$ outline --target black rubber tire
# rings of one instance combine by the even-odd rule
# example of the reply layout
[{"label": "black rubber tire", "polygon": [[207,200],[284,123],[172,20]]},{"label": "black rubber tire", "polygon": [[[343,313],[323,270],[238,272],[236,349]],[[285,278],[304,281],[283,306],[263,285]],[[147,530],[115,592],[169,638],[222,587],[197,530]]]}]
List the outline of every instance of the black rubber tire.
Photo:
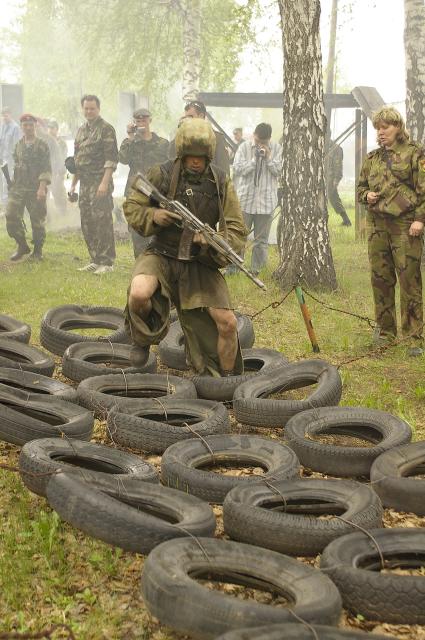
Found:
[{"label": "black rubber tire", "polygon": [[[294,452],[279,441],[252,435],[240,435],[226,434],[206,437],[202,440],[195,438],[174,444],[164,452],[161,462],[161,479],[164,484],[192,494],[212,503],[221,504],[228,492],[236,486],[247,483],[282,480],[299,476],[299,462]],[[267,472],[262,476],[256,475],[245,476],[225,475],[198,468],[214,462],[223,464],[230,462],[252,464],[263,467]],[[206,443],[214,453],[213,457]]]},{"label": "black rubber tire", "polygon": [[34,346],[15,340],[0,337],[0,367],[5,368],[12,368],[36,373],[50,377],[54,373],[55,364],[53,358]]},{"label": "black rubber tire", "polygon": [[175,398],[183,398],[192,399],[197,397],[195,386],[190,380],[171,375],[151,374],[137,374],[124,375],[114,374],[93,377],[85,379],[78,385],[77,392],[80,404],[101,414],[116,406],[124,409],[127,406],[134,406],[134,398],[139,398],[140,406],[152,407],[157,407],[161,404],[153,399],[159,399],[171,395]]},{"label": "black rubber tire", "polygon": [[[355,530],[354,524],[366,529],[381,528],[383,512],[379,498],[369,486],[352,481],[309,478],[274,482],[270,485],[260,484],[236,487],[226,495],[223,507],[224,531],[232,539],[277,551],[281,553],[298,556],[314,556],[321,552],[332,540]],[[321,519],[315,515],[338,513],[346,520],[355,523],[351,525],[337,518],[329,519]],[[306,509],[302,510],[301,505],[307,505]]]},{"label": "black rubber tire", "polygon": [[92,485],[77,476],[61,473],[51,478],[47,486],[47,498],[50,505],[64,520],[91,536],[128,551],[144,554],[148,554],[155,546],[167,540],[188,536],[209,537],[214,535],[216,523],[212,508],[206,503],[194,497],[158,484],[150,484],[146,482],[123,480],[123,485],[110,478],[109,487]]},{"label": "black rubber tire", "polygon": [[[339,372],[334,366],[322,360],[306,360],[290,364],[278,370],[264,373],[257,376],[239,386],[234,393],[233,404],[236,419],[242,423],[255,426],[266,426],[277,427],[284,426],[293,415],[311,408],[316,407],[338,405],[342,392],[342,384]],[[267,396],[276,392],[298,388],[318,382],[317,388],[306,399],[300,400],[268,399]]]},{"label": "black rubber tire", "polygon": [[[296,560],[271,551],[249,545],[221,540],[205,538],[194,540],[188,538],[165,542],[154,549],[145,561],[142,576],[142,593],[145,604],[151,614],[167,625],[194,638],[213,638],[231,629],[294,621],[291,611],[304,620],[320,624],[337,624],[341,613],[341,599],[338,591],[326,575]],[[196,578],[209,578],[211,576],[248,587],[265,588],[275,593],[288,594],[293,604],[290,609],[264,604],[251,599],[241,600],[221,591],[211,590],[197,582]]]},{"label": "black rubber tire", "polygon": [[[172,369],[184,371],[189,369],[186,359],[185,344],[184,336],[179,320],[171,323],[170,328],[165,338],[160,342],[158,351],[161,362],[165,365]],[[249,349],[254,345],[255,337],[252,321],[248,316],[235,312],[237,318],[239,342],[242,349]]]},{"label": "black rubber tire", "polygon": [[78,404],[77,393],[75,389],[69,385],[52,378],[42,375],[10,368],[0,368],[0,384],[16,389],[20,389],[29,393],[42,395],[43,397],[50,396]]},{"label": "black rubber tire", "polygon": [[[48,310],[42,319],[40,333],[40,342],[46,349],[55,354],[62,355],[69,345],[79,342],[108,341],[124,344],[128,344],[130,340],[129,336],[124,327],[124,318],[122,310],[111,307],[100,307],[73,305],[63,305]],[[115,330],[109,336],[97,338],[70,332],[70,329],[106,328]]]},{"label": "black rubber tire", "polygon": [[[216,640],[315,640],[316,637],[319,640],[371,640],[397,640],[392,636],[366,633],[352,629],[351,630],[321,625],[307,625],[300,623],[283,624],[234,630],[219,636]],[[315,636],[312,630],[313,629],[316,635]]]},{"label": "black rubber tire", "polygon": [[[402,419],[382,411],[360,407],[326,407],[307,411],[295,416],[286,424],[285,439],[290,447],[296,452],[303,466],[327,474],[344,477],[369,476],[372,463],[384,451],[410,442],[412,435],[411,427]],[[353,436],[376,444],[372,447],[342,446],[323,444],[314,440],[314,436],[328,433]]]},{"label": "black rubber tire", "polygon": [[0,337],[3,338],[13,339],[28,344],[31,336],[31,326],[8,315],[0,314]]},{"label": "black rubber tire", "polygon": [[242,356],[244,363],[244,374],[242,375],[217,378],[209,376],[196,376],[192,379],[198,392],[198,397],[210,400],[225,401],[229,402],[232,401],[235,390],[241,384],[251,379],[256,375],[267,372],[271,368],[275,368],[287,366],[289,362],[280,352],[270,349],[253,348],[255,349],[242,349]]},{"label": "black rubber tire", "polygon": [[[21,450],[19,461],[20,472],[24,483],[30,491],[42,496],[46,496],[47,484],[54,473],[61,471],[73,474],[89,483],[107,481],[113,474],[113,481],[119,486],[121,482],[135,477],[138,481],[158,483],[158,475],[154,467],[138,456],[105,445],[77,440],[68,440],[60,438],[45,438],[27,443]],[[73,458],[74,465],[66,461]],[[76,466],[77,459],[81,463]]]},{"label": "black rubber tire", "polygon": [[[331,578],[341,593],[346,608],[358,615],[363,615],[365,618],[394,624],[413,625],[425,625],[425,580],[423,576],[384,574],[379,571],[380,563],[379,555],[375,543],[361,531],[340,538],[332,542],[324,551],[321,558],[321,566]],[[416,567],[425,565],[425,529],[393,528],[371,530],[371,532],[384,557],[393,561],[393,566]],[[405,562],[399,563],[397,559],[403,558]]]},{"label": "black rubber tire", "polygon": [[370,473],[371,484],[385,507],[389,507],[398,511],[414,513],[421,516],[425,516],[425,480],[409,477],[415,472],[422,475],[425,473],[425,441],[418,441],[385,452],[375,459],[372,465]]},{"label": "black rubber tire", "polygon": [[[134,373],[156,373],[157,369],[156,356],[152,351],[149,355],[148,363],[142,368],[132,367],[130,359],[131,345],[103,342],[97,342],[78,342],[68,347],[63,354],[62,367],[62,371],[63,375],[76,382],[80,382],[84,379],[100,375],[119,374],[124,371],[125,374]],[[111,362],[114,366],[110,368],[104,364]]]},{"label": "black rubber tire", "polygon": [[32,440],[49,437],[58,437],[62,435],[67,438],[90,439],[92,434],[94,423],[93,414],[80,406],[57,398],[53,396],[45,396],[38,394],[32,394],[20,389],[16,389],[0,384],[0,440],[20,445]]},{"label": "black rubber tire", "polygon": [[229,432],[231,427],[228,413],[224,405],[212,401],[200,400],[176,399],[172,398],[166,399],[159,406],[148,408],[140,408],[140,406],[128,407],[123,412],[115,408],[108,413],[108,431],[112,440],[120,445],[150,453],[163,453],[168,447],[177,442],[194,438],[194,431],[202,437]]}]

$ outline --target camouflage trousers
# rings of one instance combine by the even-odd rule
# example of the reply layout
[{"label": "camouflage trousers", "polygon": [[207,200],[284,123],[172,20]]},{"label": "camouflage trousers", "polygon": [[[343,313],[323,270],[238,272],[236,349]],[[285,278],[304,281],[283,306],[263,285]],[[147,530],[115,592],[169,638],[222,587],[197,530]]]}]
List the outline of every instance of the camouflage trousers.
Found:
[{"label": "camouflage trousers", "polygon": [[403,336],[411,335],[417,338],[421,338],[423,333],[423,308],[422,293],[421,260],[423,245],[422,237],[409,236],[409,228],[414,219],[411,215],[396,217],[384,214],[375,214],[368,213],[368,243],[369,259],[371,267],[371,280],[375,306],[375,319],[383,335],[397,336],[397,327],[395,303],[395,288],[397,277],[399,282],[400,290],[401,325]]},{"label": "camouflage trousers", "polygon": [[327,196],[330,203],[333,208],[338,215],[340,215],[344,222],[348,220],[349,221],[348,215],[339,195],[338,188],[332,184],[327,184]]},{"label": "camouflage trousers", "polygon": [[101,181],[101,177],[84,176],[80,180],[79,204],[81,221],[81,228],[89,253],[92,262],[98,265],[112,265],[116,256],[112,214],[113,208],[113,200],[112,196],[113,188],[112,180],[107,196],[99,199],[96,195],[98,187]]},{"label": "camouflage trousers", "polygon": [[15,190],[12,188],[9,193],[6,214],[6,228],[9,236],[15,239],[18,244],[24,244],[26,241],[26,228],[24,220],[24,212],[26,207],[29,214],[31,224],[33,244],[37,248],[41,248],[44,243],[46,235],[45,226],[47,212],[45,199],[40,201],[37,198],[36,191],[31,191]]}]

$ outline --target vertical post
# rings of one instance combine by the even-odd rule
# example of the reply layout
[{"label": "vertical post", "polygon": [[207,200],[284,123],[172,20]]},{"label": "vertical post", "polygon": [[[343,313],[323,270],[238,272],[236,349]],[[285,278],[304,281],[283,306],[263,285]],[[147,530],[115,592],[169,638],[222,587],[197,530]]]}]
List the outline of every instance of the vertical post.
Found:
[{"label": "vertical post", "polygon": [[304,294],[300,286],[296,286],[295,291],[301,310],[310,340],[312,347],[313,353],[319,353],[320,350],[315,332],[313,326],[309,310],[305,301]]},{"label": "vertical post", "polygon": [[[356,109],[355,118],[355,182],[356,188],[359,179],[362,157],[362,125],[361,123],[362,113],[360,109]],[[359,239],[361,232],[361,209],[356,197],[355,202],[355,235],[356,239]]]}]

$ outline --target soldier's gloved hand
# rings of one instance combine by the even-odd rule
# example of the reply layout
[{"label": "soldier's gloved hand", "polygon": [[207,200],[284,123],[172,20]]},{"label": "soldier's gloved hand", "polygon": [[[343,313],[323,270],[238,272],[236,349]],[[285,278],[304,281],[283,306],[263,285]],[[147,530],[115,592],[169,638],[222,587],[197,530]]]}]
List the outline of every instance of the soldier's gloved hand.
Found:
[{"label": "soldier's gloved hand", "polygon": [[46,199],[47,193],[46,187],[40,185],[37,191],[37,192],[36,196],[38,201],[41,201]]},{"label": "soldier's gloved hand", "polygon": [[419,221],[414,221],[410,227],[409,230],[409,235],[412,236],[419,236],[423,233],[424,227],[424,223],[423,223]]},{"label": "soldier's gloved hand", "polygon": [[208,244],[203,234],[196,231],[193,237],[193,243],[198,244],[202,246],[206,246]]},{"label": "soldier's gloved hand", "polygon": [[164,209],[156,209],[154,215],[154,220],[155,224],[163,227],[167,227],[177,220],[181,220],[179,215]]},{"label": "soldier's gloved hand", "polygon": [[368,192],[367,195],[367,200],[368,204],[376,204],[379,198],[379,193],[373,192]]}]

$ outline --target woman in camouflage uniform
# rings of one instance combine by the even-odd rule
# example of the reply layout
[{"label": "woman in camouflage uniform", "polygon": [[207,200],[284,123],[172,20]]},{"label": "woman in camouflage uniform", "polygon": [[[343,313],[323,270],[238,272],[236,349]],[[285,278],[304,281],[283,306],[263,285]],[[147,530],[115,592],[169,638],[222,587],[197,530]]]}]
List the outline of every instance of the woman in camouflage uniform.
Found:
[{"label": "woman in camouflage uniform", "polygon": [[422,286],[421,274],[422,236],[425,220],[425,153],[423,147],[410,141],[402,116],[395,108],[385,107],[373,115],[373,124],[376,130],[379,148],[369,153],[364,162],[357,187],[358,200],[367,206],[368,238],[369,257],[377,326],[375,336],[376,341],[392,339],[397,333],[395,302],[395,288],[397,276],[399,281],[402,331],[404,337],[410,336],[412,341],[408,355],[422,355],[423,319]]}]

